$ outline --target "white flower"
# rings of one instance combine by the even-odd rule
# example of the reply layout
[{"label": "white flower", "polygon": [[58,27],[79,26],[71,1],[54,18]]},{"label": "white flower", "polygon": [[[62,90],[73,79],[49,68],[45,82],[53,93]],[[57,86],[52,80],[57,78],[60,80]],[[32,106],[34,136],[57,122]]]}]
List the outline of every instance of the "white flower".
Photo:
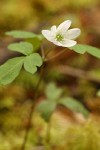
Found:
[{"label": "white flower", "polygon": [[71,25],[71,21],[70,20],[66,20],[68,21],[65,21],[62,23],[57,27],[55,25],[50,28],[52,29],[48,30],[42,30],[42,34],[43,34],[45,38],[51,42],[52,42],[56,45],[64,47],[71,47],[77,44],[77,43],[74,39],[79,36],[81,32],[79,28],[77,28],[69,29],[70,25]]}]

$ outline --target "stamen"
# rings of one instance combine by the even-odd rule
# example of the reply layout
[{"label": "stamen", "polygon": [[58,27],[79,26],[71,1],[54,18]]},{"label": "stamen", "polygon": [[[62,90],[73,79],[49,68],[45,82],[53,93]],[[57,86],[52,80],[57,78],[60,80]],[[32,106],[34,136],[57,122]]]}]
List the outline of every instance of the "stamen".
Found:
[{"label": "stamen", "polygon": [[61,34],[57,34],[56,37],[57,42],[58,41],[62,41],[63,40],[63,36]]}]

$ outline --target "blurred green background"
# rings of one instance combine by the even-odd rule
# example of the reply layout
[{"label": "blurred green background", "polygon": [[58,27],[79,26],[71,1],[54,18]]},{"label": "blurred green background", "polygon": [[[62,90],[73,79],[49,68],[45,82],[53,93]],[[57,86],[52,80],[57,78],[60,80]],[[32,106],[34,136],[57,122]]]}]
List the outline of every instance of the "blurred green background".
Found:
[{"label": "blurred green background", "polygon": [[[88,119],[84,117],[84,113],[78,113],[74,111],[76,109],[66,109],[60,106],[56,110],[52,118],[51,139],[50,143],[51,145],[51,149],[56,150],[100,150],[100,143],[99,145],[100,137],[99,117],[100,113],[100,60],[87,54],[81,55],[74,53],[76,52],[68,51],[56,59],[49,62],[45,65],[44,75],[42,83],[39,90],[38,97],[38,101],[45,100],[45,90],[49,82],[53,82],[59,87],[63,90],[63,96],[69,97],[74,97],[77,101],[81,103],[89,113]],[[5,35],[5,31],[16,30],[21,30],[30,31],[40,34],[42,29],[46,29],[54,25],[58,25],[62,22],[66,20],[72,20],[72,27],[76,27],[80,28],[82,32],[78,39],[78,43],[87,44],[100,48],[100,4],[99,0],[56,0],[0,0],[0,15],[1,13],[0,22],[0,65],[8,59],[19,54],[8,51],[7,46],[10,43],[16,41],[20,41],[20,39],[14,39]],[[0,87],[0,150],[19,150],[23,141],[25,130],[28,125],[28,121],[29,113],[32,103],[34,96],[34,90],[37,82],[39,78],[39,72],[33,76],[30,74],[26,73],[22,70],[20,76],[11,84],[4,87]],[[47,124],[38,114],[34,114],[31,127],[31,130],[27,144],[27,150],[31,149],[35,146],[46,145],[45,132]],[[45,44],[44,45],[45,49],[50,49],[51,45],[51,55],[53,55],[62,48],[55,47],[50,43],[45,40]],[[40,52],[40,49],[37,51]]]}]

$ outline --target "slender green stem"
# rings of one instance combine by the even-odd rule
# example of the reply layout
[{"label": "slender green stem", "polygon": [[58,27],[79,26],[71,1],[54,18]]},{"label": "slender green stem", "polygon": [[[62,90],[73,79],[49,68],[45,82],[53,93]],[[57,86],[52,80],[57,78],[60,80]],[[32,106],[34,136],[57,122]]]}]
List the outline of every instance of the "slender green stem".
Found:
[{"label": "slender green stem", "polygon": [[50,119],[47,125],[47,127],[46,137],[46,141],[49,145],[50,141],[50,137],[51,125],[51,121]]},{"label": "slender green stem", "polygon": [[41,51],[42,59],[44,60],[45,59],[45,55],[43,45],[41,45]]},{"label": "slender green stem", "polygon": [[34,103],[32,104],[31,109],[29,115],[28,122],[28,126],[27,126],[24,138],[22,145],[20,150],[25,150],[25,147],[27,142],[30,129],[32,118],[33,114],[36,101],[39,87],[42,79],[43,73],[43,71],[44,63],[41,68],[40,77],[39,79],[34,93],[35,93],[34,98]]},{"label": "slender green stem", "polygon": [[42,44],[41,46],[41,54],[44,61],[45,61],[45,60],[47,56],[51,51],[49,50],[45,52],[44,53],[44,48]]},{"label": "slender green stem", "polygon": [[52,147],[50,144],[51,136],[51,116],[50,119],[48,123],[47,124],[46,130],[45,141],[44,145],[45,149],[46,150],[51,150],[51,146]]}]

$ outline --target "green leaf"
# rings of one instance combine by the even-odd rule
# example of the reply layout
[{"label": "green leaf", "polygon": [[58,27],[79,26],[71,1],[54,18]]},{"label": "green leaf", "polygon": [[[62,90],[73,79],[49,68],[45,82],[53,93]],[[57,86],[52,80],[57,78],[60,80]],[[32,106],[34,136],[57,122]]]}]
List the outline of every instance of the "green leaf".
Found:
[{"label": "green leaf", "polygon": [[62,98],[59,102],[59,104],[61,104],[70,109],[73,111],[79,112],[83,114],[83,115],[87,117],[88,115],[88,110],[79,102],[73,98],[71,97],[65,97],[67,98]]},{"label": "green leaf", "polygon": [[40,67],[42,65],[43,61],[41,57],[38,53],[35,53],[30,55],[32,57],[34,65]]},{"label": "green leaf", "polygon": [[87,49],[86,49],[85,45],[80,44],[76,44],[75,46],[68,48],[78,53],[83,54],[85,53]]},{"label": "green leaf", "polygon": [[56,87],[56,85],[54,83],[50,83],[50,85],[49,83],[46,89],[46,95],[48,99],[49,100],[53,100],[54,101],[58,100],[61,95],[62,91],[62,89]]},{"label": "green leaf", "polygon": [[33,60],[31,56],[27,56],[24,61],[24,67],[26,71],[32,74],[33,74],[37,71],[37,67],[35,66],[34,65]]},{"label": "green leaf", "polygon": [[32,38],[37,37],[37,35],[31,32],[23,31],[17,30],[12,31],[6,32],[6,35],[9,35],[14,37],[15,38]]},{"label": "green leaf", "polygon": [[5,85],[11,83],[18,75],[19,74],[23,64],[24,58],[25,57],[17,57],[9,60],[4,64],[0,66],[0,83],[1,85]]},{"label": "green leaf", "polygon": [[9,45],[8,48],[9,49],[13,51],[16,51],[21,53],[25,55],[30,55],[33,51],[33,47],[31,43],[27,42],[22,42],[18,43],[14,43]]},{"label": "green leaf", "polygon": [[92,46],[86,45],[87,47],[87,52],[93,56],[99,58],[100,60],[100,49]]},{"label": "green leaf", "polygon": [[31,55],[26,57],[24,61],[24,66],[25,70],[29,72],[30,73],[34,74],[37,70],[37,67],[35,66],[39,66],[39,68],[42,64],[42,60],[41,56],[37,53],[35,53],[31,54]]},{"label": "green leaf", "polygon": [[55,109],[57,104],[56,103],[52,101],[53,102],[49,101],[45,100],[46,101],[42,101],[36,108],[36,111],[40,112],[41,116],[43,117],[45,121],[49,121],[50,118]]},{"label": "green leaf", "polygon": [[26,71],[32,74],[33,74],[37,71],[37,67],[32,65],[31,61],[30,61],[27,59],[24,63],[24,67]]},{"label": "green leaf", "polygon": [[90,54],[95,57],[100,58],[100,49],[89,45],[86,45],[78,44],[74,46],[69,49],[73,50],[78,53],[83,54],[86,52]]}]

